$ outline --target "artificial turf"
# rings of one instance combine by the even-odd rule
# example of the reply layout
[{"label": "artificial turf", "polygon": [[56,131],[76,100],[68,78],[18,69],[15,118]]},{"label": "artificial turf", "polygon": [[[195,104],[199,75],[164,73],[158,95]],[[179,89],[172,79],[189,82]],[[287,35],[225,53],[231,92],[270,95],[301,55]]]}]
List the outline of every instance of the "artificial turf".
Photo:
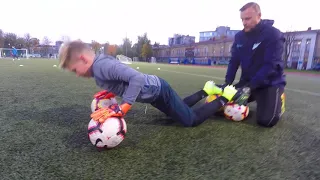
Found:
[{"label": "artificial turf", "polygon": [[[233,122],[220,117],[213,117],[198,127],[190,128],[184,128],[178,124],[173,122],[160,112],[149,105],[145,115],[145,105],[136,103],[126,117],[128,132],[125,140],[115,149],[100,152],[96,150],[87,138],[87,126],[90,120],[90,106],[93,94],[100,90],[95,84],[94,79],[81,79],[72,74],[52,66],[58,61],[45,59],[34,59],[15,61],[4,59],[0,61],[0,77],[1,81],[0,92],[0,131],[0,180],[25,179],[132,179],[175,179],[179,180],[196,179],[249,179],[320,179],[320,82],[319,77],[309,77],[296,74],[288,74],[286,112],[282,120],[274,128],[263,128],[256,125],[255,120],[255,103],[250,105],[250,117],[242,122]],[[147,73],[155,74],[167,80],[182,98],[200,89],[208,79],[212,79],[220,83],[224,80],[225,69],[221,68],[192,67],[179,65],[133,63],[131,67],[139,67],[139,71]]]}]

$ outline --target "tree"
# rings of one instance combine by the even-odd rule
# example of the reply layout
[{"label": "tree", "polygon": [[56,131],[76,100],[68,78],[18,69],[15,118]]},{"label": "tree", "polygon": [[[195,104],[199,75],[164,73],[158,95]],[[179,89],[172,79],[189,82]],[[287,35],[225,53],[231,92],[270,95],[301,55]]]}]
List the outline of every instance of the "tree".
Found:
[{"label": "tree", "polygon": [[35,48],[39,46],[40,42],[41,41],[37,38],[31,38],[30,41],[30,53],[34,53]]},{"label": "tree", "polygon": [[141,57],[142,57],[146,60],[152,56],[152,48],[150,44],[145,43],[145,45],[144,43],[141,51]]},{"label": "tree", "polygon": [[28,33],[27,32],[24,36],[25,44],[26,49],[27,47],[28,52],[30,52],[32,45],[31,39],[31,35]]},{"label": "tree", "polygon": [[100,51],[101,45],[99,42],[92,40],[91,44],[92,48],[96,54]]},{"label": "tree", "polygon": [[50,46],[51,42],[49,38],[46,36],[43,38],[42,44],[44,45],[43,50],[43,54],[48,55],[49,53]]},{"label": "tree", "polygon": [[296,39],[297,33],[290,31],[289,31],[284,34],[285,38],[284,49],[284,58],[283,56],[284,62],[284,67],[287,68],[287,64],[290,53],[291,54],[293,43]]},{"label": "tree", "polygon": [[63,42],[67,42],[71,41],[71,38],[68,36],[62,36],[61,39]]},{"label": "tree", "polygon": [[147,33],[145,33],[141,36],[138,36],[138,42],[134,44],[133,48],[134,54],[134,56],[143,57],[141,56],[142,54],[142,49],[144,44],[150,44],[150,41],[147,36]]},{"label": "tree", "polygon": [[3,48],[4,46],[5,41],[4,36],[4,34],[2,30],[0,28],[0,48]]},{"label": "tree", "polygon": [[43,45],[47,45],[47,46],[51,44],[51,41],[46,35],[43,39],[42,43]]},{"label": "tree", "polygon": [[123,44],[120,46],[118,50],[119,54],[122,54],[128,57],[133,57],[134,54],[132,48],[132,41],[128,38],[124,38],[123,40]]},{"label": "tree", "polygon": [[12,48],[12,46],[16,46],[17,40],[17,35],[13,33],[6,33],[4,36],[4,47],[8,48]]},{"label": "tree", "polygon": [[17,37],[16,46],[17,49],[26,48],[26,42],[24,38],[20,37],[18,39]]}]

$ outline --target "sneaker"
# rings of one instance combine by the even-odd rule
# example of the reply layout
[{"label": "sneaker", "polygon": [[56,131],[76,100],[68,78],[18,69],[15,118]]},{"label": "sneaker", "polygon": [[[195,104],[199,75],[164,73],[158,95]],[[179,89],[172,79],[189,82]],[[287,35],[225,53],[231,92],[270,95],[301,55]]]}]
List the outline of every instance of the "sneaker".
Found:
[{"label": "sneaker", "polygon": [[216,85],[214,82],[215,81],[207,81],[205,85],[204,86],[203,90],[209,95],[222,94],[222,89],[217,86]]}]

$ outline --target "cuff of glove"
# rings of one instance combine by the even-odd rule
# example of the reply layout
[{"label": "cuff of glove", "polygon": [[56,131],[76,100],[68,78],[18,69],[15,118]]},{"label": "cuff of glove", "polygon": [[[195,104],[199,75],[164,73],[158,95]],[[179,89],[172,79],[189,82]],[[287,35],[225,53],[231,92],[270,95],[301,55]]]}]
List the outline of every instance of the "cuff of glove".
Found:
[{"label": "cuff of glove", "polygon": [[130,110],[132,105],[127,103],[124,103],[120,105],[120,108],[123,114],[125,114]]},{"label": "cuff of glove", "polygon": [[102,90],[104,91],[97,92],[94,96],[94,98],[105,98],[109,99],[114,97],[116,96],[112,93],[107,91],[108,90]]}]

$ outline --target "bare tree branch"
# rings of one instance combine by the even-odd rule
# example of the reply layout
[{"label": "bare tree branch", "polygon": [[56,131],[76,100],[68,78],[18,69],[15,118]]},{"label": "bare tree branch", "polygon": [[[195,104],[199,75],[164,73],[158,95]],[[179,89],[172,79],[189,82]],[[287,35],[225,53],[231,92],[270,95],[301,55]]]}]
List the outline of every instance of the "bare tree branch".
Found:
[{"label": "bare tree branch", "polygon": [[285,39],[284,56],[284,65],[286,69],[287,65],[287,64],[289,56],[291,53],[293,44],[296,39],[297,33],[292,31],[286,31],[288,32],[284,33]]}]

